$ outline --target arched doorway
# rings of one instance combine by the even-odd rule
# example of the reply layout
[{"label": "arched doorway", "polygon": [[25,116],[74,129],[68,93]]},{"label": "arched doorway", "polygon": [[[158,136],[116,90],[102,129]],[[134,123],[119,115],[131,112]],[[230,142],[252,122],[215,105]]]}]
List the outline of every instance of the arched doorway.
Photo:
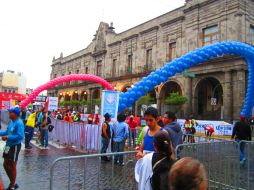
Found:
[{"label": "arched doorway", "polygon": [[83,101],[87,101],[88,99],[88,92],[86,91],[82,91],[80,100]]},{"label": "arched doorway", "polygon": [[[212,120],[220,120],[221,110],[222,112],[223,100],[223,91],[222,86],[218,79],[217,79],[213,77],[208,77],[200,80],[197,85],[195,91],[195,98],[194,96],[195,102],[194,101],[195,107],[195,114],[197,114],[197,118],[199,119]],[[212,105],[212,98],[216,98],[216,104]]]},{"label": "arched doorway", "polygon": [[127,85],[129,84],[125,85],[122,89],[121,92],[127,92],[128,88],[131,88],[131,85]]},{"label": "arched doorway", "polygon": [[165,102],[165,99],[171,94],[169,93],[174,93],[178,92],[180,96],[181,94],[182,96],[183,92],[182,89],[178,82],[174,81],[167,81],[162,87],[160,91],[159,97],[160,99],[160,106],[159,104],[161,114],[165,113],[167,111],[171,111],[176,113],[178,117],[184,117],[183,112],[184,111],[180,110],[174,106],[167,105]]},{"label": "arched doorway", "polygon": [[79,100],[79,96],[78,91],[74,91],[72,95],[72,100],[78,101]]},{"label": "arched doorway", "polygon": [[64,101],[70,101],[71,99],[71,95],[67,92],[64,96]]}]

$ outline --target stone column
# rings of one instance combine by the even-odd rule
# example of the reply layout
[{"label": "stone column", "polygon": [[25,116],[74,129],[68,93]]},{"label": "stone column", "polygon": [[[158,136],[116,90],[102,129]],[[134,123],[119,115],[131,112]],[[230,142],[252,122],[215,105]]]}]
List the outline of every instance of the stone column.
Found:
[{"label": "stone column", "polygon": [[232,79],[232,75],[231,71],[226,71],[225,74],[225,81],[223,97],[224,109],[224,120],[228,122],[231,122],[233,118],[232,116],[233,112],[233,96]]},{"label": "stone column", "polygon": [[234,102],[236,105],[236,109],[234,113],[234,119],[238,119],[239,117],[239,115],[242,109],[243,104],[244,104],[246,92],[245,75],[245,71],[243,70],[238,70],[237,73],[237,77],[235,87],[236,85],[236,102]]},{"label": "stone column", "polygon": [[183,95],[187,96],[188,100],[185,104],[184,107],[184,116],[188,116],[193,113],[192,106],[192,78],[188,77],[186,77],[184,82],[185,86],[184,84],[185,90],[184,88],[185,94]]}]

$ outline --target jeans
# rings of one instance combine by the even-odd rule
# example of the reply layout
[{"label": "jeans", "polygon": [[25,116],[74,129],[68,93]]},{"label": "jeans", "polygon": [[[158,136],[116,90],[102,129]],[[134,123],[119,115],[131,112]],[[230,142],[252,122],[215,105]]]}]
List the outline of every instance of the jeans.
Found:
[{"label": "jeans", "polygon": [[[124,152],[125,140],[121,142],[114,142],[114,152]],[[116,155],[114,159],[114,163],[115,163],[119,162],[119,164],[123,164],[123,155]]]},{"label": "jeans", "polygon": [[244,142],[240,143],[241,140],[238,139],[236,140],[240,147],[240,161],[246,160],[245,155],[245,149],[244,151],[245,147],[245,143]]},{"label": "jeans", "polygon": [[130,129],[129,134],[128,142],[129,146],[130,149],[131,147],[131,140],[133,142],[133,146],[135,149],[136,145],[136,130],[134,129]]},{"label": "jeans", "polygon": [[[107,138],[102,137],[102,145],[101,152],[102,154],[107,152],[108,147],[110,142],[110,139],[105,139]],[[107,157],[106,156],[102,156],[102,159],[107,159]]]},{"label": "jeans", "polygon": [[34,132],[34,128],[26,126],[25,129],[25,146],[26,148],[30,146],[30,142],[33,137]]},{"label": "jeans", "polygon": [[48,130],[41,130],[41,145],[47,147],[48,145]]}]

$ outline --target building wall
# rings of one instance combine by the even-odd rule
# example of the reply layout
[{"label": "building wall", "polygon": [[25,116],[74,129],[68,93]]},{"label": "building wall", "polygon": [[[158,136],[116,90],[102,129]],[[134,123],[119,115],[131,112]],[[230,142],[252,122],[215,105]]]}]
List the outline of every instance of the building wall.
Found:
[{"label": "building wall", "polygon": [[[170,59],[170,52],[169,48],[172,43],[176,43],[176,53],[174,58],[180,57],[186,53],[204,45],[204,30],[213,26],[218,26],[218,41],[226,41],[235,40],[247,43],[254,44],[254,38],[251,34],[251,27],[254,26],[254,0],[189,0],[184,6],[141,24],[128,30],[118,34],[114,33],[114,28],[109,24],[101,22],[94,38],[90,44],[84,49],[71,55],[65,57],[61,54],[59,58],[53,59],[52,66],[51,79],[60,76],[76,73],[82,73],[97,74],[97,64],[102,63],[102,77],[109,81],[119,90],[124,86],[132,84],[148,74],[153,70],[160,68]],[[225,56],[192,68],[187,71],[193,73],[197,76],[193,79],[179,75],[173,78],[180,83],[184,95],[188,96],[188,103],[183,106],[181,116],[195,112],[196,108],[195,94],[197,81],[201,78],[205,78],[211,76],[218,79],[222,86],[224,95],[224,119],[231,120],[237,118],[243,103],[246,87],[246,80],[240,83],[233,85],[229,83],[235,80],[244,80],[247,76],[247,67],[245,62],[241,58],[229,56]],[[90,84],[83,82],[73,82],[71,83],[58,86],[58,94],[69,91],[71,93],[79,89],[80,91],[87,90],[90,94],[94,88],[100,87],[95,84]],[[152,62],[151,67],[146,66],[147,58],[147,50],[152,49]],[[132,54],[132,73],[130,73],[130,65],[128,65],[128,56]],[[163,106],[163,100],[158,99],[160,106]],[[226,99],[225,92],[230,98]],[[115,69],[113,69],[113,61],[115,64]],[[241,93],[235,93],[241,89]]]}]

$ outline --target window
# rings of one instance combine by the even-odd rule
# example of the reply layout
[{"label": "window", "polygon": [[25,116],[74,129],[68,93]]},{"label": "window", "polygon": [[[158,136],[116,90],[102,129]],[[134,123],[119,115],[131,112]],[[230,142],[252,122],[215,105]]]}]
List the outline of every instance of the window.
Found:
[{"label": "window", "polygon": [[54,74],[54,78],[57,78],[57,74]]},{"label": "window", "polygon": [[85,70],[85,74],[88,74],[88,67],[86,67]]},{"label": "window", "polygon": [[169,59],[167,60],[171,61],[176,58],[176,43],[174,42],[175,43],[170,43],[169,46]]},{"label": "window", "polygon": [[250,27],[250,43],[254,45],[254,27],[252,24]]},{"label": "window", "polygon": [[127,68],[126,72],[129,74],[130,73],[132,68],[131,69],[132,65],[132,56],[130,53],[127,58]]},{"label": "window", "polygon": [[152,69],[152,49],[148,49],[146,53],[146,65],[148,69],[148,70]]},{"label": "window", "polygon": [[79,70],[76,70],[76,74],[79,74]]},{"label": "window", "polygon": [[98,76],[102,76],[102,61],[97,61],[97,65],[96,74]]},{"label": "window", "polygon": [[203,45],[207,45],[212,44],[216,42],[219,42],[219,38],[218,27],[217,25],[215,26],[214,26],[207,28],[203,30]]},{"label": "window", "polygon": [[117,59],[113,59],[112,66],[112,77],[115,77],[116,75],[116,69]]}]

